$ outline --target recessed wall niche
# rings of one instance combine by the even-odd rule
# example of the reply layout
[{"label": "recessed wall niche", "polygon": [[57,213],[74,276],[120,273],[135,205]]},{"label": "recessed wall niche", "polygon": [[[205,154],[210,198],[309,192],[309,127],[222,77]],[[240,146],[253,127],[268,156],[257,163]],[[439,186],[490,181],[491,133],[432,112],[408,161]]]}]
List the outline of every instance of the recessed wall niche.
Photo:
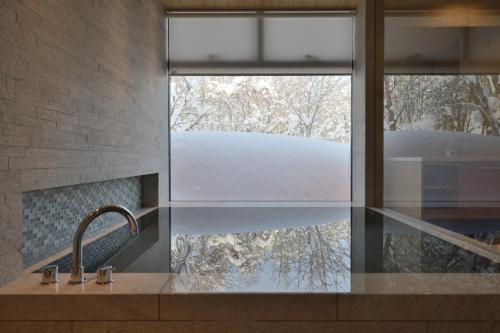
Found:
[{"label": "recessed wall niche", "polygon": [[[22,250],[23,264],[25,268],[57,252],[70,246],[75,231],[79,223],[87,213],[96,208],[108,204],[118,204],[126,207],[133,212],[137,212],[143,207],[150,207],[157,203],[157,181],[158,175],[138,176],[104,181],[25,192],[23,194],[23,231],[22,235],[23,245]],[[85,237],[91,237],[103,232],[121,221],[120,214],[106,214],[96,219],[88,228]]]}]

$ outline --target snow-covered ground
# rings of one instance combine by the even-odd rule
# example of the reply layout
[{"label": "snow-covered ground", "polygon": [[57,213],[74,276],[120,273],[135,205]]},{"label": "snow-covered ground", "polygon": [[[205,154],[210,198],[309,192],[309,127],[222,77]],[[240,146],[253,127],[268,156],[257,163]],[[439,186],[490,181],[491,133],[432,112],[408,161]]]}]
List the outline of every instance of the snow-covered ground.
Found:
[{"label": "snow-covered ground", "polygon": [[[316,139],[279,135],[232,132],[212,132],[177,132],[171,134],[172,199],[178,201],[188,200],[197,201],[350,201],[350,145]],[[500,159],[500,138],[496,137],[454,132],[420,131],[407,131],[385,132],[385,157],[445,157],[451,149],[456,154],[454,158],[467,158],[471,159],[484,157]]]},{"label": "snow-covered ground", "polygon": [[404,131],[386,131],[384,141],[385,157],[421,157],[425,158],[442,157],[446,156],[448,151],[452,150],[456,153],[456,157],[463,158],[477,158],[486,157],[490,159],[498,158],[500,161],[500,137],[466,133],[460,132],[438,131],[410,130]]},{"label": "snow-covered ground", "polygon": [[251,133],[197,131],[199,132],[177,132],[171,134],[171,162],[172,200],[219,201],[350,201],[350,145],[323,140],[289,136]]}]

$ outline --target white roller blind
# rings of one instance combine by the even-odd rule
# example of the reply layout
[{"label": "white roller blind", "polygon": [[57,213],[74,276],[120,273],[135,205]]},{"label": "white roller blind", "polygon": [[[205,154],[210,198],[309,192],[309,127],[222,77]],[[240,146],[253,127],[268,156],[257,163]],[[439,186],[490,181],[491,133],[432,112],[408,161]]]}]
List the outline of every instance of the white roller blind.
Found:
[{"label": "white roller blind", "polygon": [[173,14],[168,19],[169,38],[168,42],[170,74],[319,74],[350,74],[352,70],[352,61],[353,19],[351,15],[306,14],[302,16],[298,14],[289,15],[253,14],[238,15],[234,14]]},{"label": "white roller blind", "polygon": [[455,17],[443,15],[426,16],[422,14],[409,16],[401,15],[385,17],[385,53],[386,73],[429,74],[465,74],[469,73],[476,74],[484,73],[489,74],[500,73],[500,16],[491,15],[487,17],[474,17],[466,22]]}]

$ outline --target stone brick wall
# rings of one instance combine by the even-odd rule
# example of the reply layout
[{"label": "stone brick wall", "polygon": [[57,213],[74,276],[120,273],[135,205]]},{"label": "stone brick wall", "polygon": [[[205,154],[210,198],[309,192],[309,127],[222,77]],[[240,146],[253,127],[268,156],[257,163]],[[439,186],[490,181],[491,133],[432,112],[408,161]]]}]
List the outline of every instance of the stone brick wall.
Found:
[{"label": "stone brick wall", "polygon": [[22,250],[22,192],[155,173],[159,173],[160,203],[168,200],[168,134],[167,87],[165,45],[165,16],[158,0],[0,0],[0,285],[18,276],[23,267]]}]

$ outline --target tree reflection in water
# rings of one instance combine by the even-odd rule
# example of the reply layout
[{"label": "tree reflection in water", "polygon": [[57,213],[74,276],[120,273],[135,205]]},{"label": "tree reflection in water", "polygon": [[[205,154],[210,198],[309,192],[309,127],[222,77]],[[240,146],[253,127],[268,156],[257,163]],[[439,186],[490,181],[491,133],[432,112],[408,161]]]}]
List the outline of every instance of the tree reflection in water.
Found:
[{"label": "tree reflection in water", "polygon": [[421,273],[494,273],[500,271],[500,264],[494,262],[441,239],[425,233],[418,234],[392,233],[384,233],[384,252],[383,256],[384,262],[383,272],[390,272]]},{"label": "tree reflection in water", "polygon": [[214,235],[172,235],[172,271],[184,274],[189,274],[192,288],[210,290],[215,286],[227,289],[237,289],[260,284],[274,289],[316,291],[339,290],[344,289],[350,282],[350,221],[342,221],[329,224],[286,229]]}]

